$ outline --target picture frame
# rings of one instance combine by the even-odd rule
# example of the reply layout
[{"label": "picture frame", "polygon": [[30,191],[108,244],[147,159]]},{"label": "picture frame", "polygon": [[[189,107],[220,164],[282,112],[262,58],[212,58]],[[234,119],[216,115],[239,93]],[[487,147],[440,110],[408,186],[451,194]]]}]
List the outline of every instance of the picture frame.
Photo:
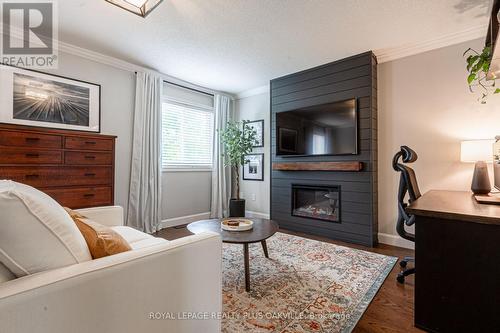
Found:
[{"label": "picture frame", "polygon": [[264,156],[263,152],[258,154],[249,154],[245,156],[246,163],[243,166],[243,180],[264,181]]},{"label": "picture frame", "polygon": [[247,125],[256,131],[256,140],[257,144],[253,146],[253,148],[257,148],[264,147],[264,119],[260,119],[262,120],[257,120],[253,121],[245,122],[245,125]]},{"label": "picture frame", "polygon": [[29,126],[100,133],[101,129],[101,86],[98,84],[52,74],[1,64],[0,65],[0,123],[12,124]]}]

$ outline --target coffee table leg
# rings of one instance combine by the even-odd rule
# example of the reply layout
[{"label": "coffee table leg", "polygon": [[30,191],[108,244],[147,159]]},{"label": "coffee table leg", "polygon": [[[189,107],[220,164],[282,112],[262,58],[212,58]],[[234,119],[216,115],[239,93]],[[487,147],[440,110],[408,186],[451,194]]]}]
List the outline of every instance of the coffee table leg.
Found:
[{"label": "coffee table leg", "polygon": [[261,242],[264,254],[266,258],[270,258],[269,257],[267,246],[266,240],[262,240]]},{"label": "coffee table leg", "polygon": [[243,244],[244,248],[244,256],[245,276],[245,288],[248,293],[250,290],[250,281],[249,262],[249,245],[246,243]]}]

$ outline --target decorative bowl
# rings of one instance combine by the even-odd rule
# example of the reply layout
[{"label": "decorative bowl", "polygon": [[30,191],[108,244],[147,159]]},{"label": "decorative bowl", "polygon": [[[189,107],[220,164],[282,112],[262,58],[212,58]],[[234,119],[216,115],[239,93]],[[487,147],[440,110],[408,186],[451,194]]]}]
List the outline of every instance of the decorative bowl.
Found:
[{"label": "decorative bowl", "polygon": [[248,219],[240,218],[228,218],[221,221],[221,227],[223,230],[230,231],[244,231],[251,230],[253,227],[253,221]]}]

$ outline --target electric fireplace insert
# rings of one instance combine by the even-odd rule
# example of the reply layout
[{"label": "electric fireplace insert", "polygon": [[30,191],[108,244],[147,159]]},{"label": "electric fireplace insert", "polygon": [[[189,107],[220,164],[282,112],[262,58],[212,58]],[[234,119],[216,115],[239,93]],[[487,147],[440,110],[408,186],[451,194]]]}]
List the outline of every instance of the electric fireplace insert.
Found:
[{"label": "electric fireplace insert", "polygon": [[329,186],[295,185],[292,185],[292,216],[301,217],[340,223],[340,186]]}]

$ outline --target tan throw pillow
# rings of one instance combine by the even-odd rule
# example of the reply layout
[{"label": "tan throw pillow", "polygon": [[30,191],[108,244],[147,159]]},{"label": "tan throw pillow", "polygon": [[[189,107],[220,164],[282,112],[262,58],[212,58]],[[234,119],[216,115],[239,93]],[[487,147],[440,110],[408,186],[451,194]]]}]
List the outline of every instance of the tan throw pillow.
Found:
[{"label": "tan throw pillow", "polygon": [[87,244],[93,259],[99,258],[112,255],[131,250],[130,246],[124,238],[116,232],[110,228],[93,221],[80,214],[77,212],[65,207],[65,209],[71,217],[82,234]]}]

